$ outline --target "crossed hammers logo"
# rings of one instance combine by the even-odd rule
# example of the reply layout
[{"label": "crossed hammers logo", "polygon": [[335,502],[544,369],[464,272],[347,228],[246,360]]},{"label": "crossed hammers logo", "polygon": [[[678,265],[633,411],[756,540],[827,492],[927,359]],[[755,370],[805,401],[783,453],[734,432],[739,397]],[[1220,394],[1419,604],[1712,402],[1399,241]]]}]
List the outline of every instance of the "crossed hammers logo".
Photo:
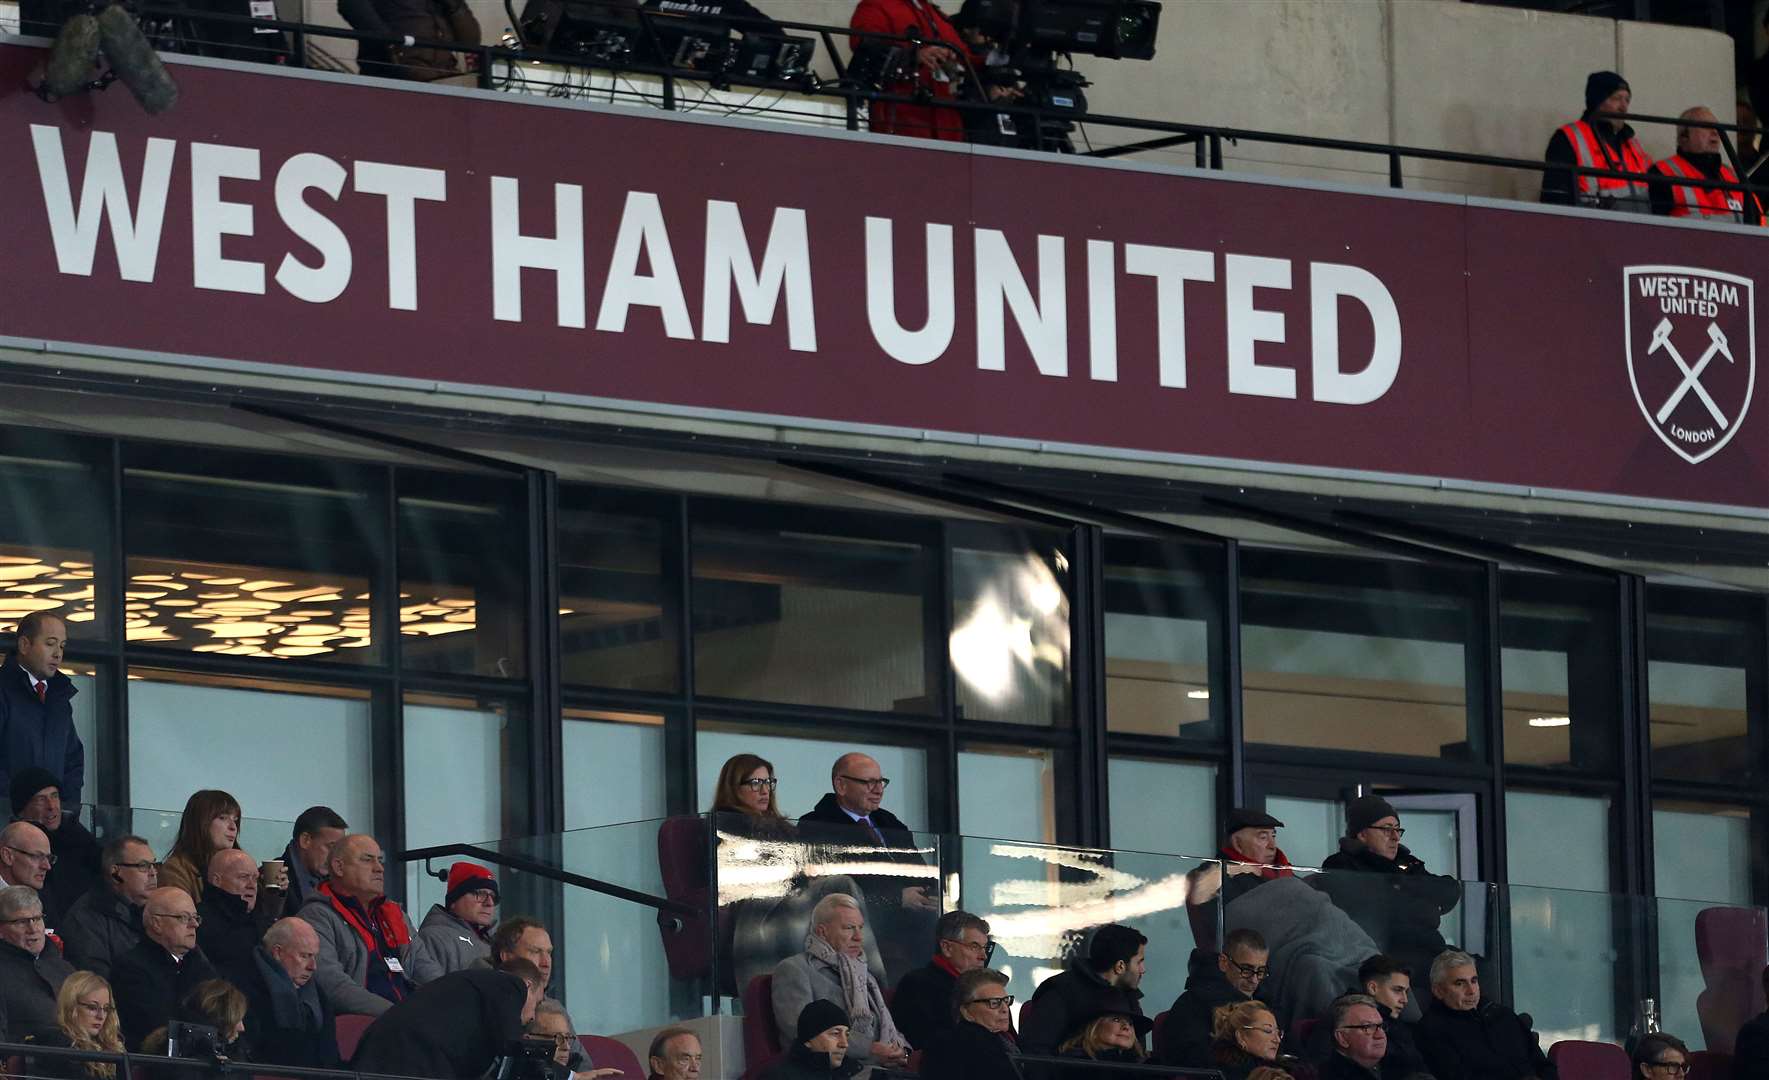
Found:
[{"label": "crossed hammers logo", "polygon": [[1700,381],[1701,375],[1716,355],[1723,356],[1730,363],[1736,363],[1726,337],[1715,322],[1710,321],[1707,328],[1710,345],[1691,368],[1670,338],[1673,323],[1667,318],[1662,318],[1654,329],[1647,351],[1648,356],[1663,348],[1683,374],[1683,380],[1656,413],[1656,421],[1662,425],[1687,395],[1693,392],[1704,405],[1720,428],[1724,430],[1728,428],[1729,422]]}]

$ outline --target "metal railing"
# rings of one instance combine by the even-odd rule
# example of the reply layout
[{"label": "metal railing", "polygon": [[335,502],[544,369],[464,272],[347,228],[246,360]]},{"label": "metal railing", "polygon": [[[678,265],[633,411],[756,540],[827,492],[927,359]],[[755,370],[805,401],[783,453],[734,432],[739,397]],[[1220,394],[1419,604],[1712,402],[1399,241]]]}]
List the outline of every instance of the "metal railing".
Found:
[{"label": "metal railing", "polygon": [[[422,1080],[354,1070],[333,1070],[234,1060],[225,1057],[191,1058],[136,1053],[91,1051],[26,1043],[0,1042],[0,1068],[8,1068],[13,1080],[23,1080],[34,1075],[30,1059],[55,1059],[110,1064],[116,1068],[116,1080],[132,1080],[163,1075],[166,1068],[191,1069],[222,1075],[289,1078],[293,1080],[359,1080],[388,1077],[392,1080]],[[21,1059],[14,1069],[6,1065],[8,1059]]]}]

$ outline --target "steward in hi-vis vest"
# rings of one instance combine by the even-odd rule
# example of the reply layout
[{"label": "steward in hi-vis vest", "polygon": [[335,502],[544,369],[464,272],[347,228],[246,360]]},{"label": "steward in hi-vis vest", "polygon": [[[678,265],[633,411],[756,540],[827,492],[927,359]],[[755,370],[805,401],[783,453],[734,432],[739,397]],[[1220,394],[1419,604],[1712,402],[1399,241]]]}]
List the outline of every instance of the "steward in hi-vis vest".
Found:
[{"label": "steward in hi-vis vest", "polygon": [[1694,124],[1678,126],[1677,154],[1654,165],[1655,178],[1649,187],[1653,213],[1677,217],[1693,217],[1755,225],[1764,223],[1763,209],[1755,194],[1676,183],[1677,179],[1740,182],[1737,173],[1722,161],[1721,140],[1717,129],[1697,125],[1717,122],[1713,113],[1703,106],[1685,110],[1679,118]]},{"label": "steward in hi-vis vest", "polygon": [[[1632,98],[1629,84],[1614,72],[1600,71],[1588,75],[1585,94],[1586,109],[1579,120],[1561,126],[1552,137],[1544,155],[1547,163],[1639,173],[1649,172],[1652,163],[1624,119],[1596,116],[1603,113],[1626,114]],[[1541,202],[1640,213],[1649,213],[1648,181],[1574,174],[1568,168],[1545,171],[1541,193]]]}]

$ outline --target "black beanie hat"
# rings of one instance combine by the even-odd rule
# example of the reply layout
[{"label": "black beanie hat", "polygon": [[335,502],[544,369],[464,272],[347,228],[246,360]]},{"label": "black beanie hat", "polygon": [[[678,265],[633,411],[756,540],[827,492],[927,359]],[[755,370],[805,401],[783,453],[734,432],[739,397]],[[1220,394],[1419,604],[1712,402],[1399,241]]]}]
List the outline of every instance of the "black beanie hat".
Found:
[{"label": "black beanie hat", "polygon": [[1394,807],[1384,799],[1376,795],[1368,795],[1353,801],[1347,807],[1347,817],[1346,836],[1353,836],[1385,817],[1392,816],[1399,817]]},{"label": "black beanie hat", "polygon": [[20,770],[12,775],[10,782],[11,810],[14,816],[20,814],[28,802],[39,792],[47,788],[54,787],[60,793],[61,783],[59,777],[45,769],[38,767],[29,767]]},{"label": "black beanie hat", "polygon": [[1612,94],[1620,89],[1632,90],[1626,80],[1618,73],[1606,70],[1593,72],[1588,75],[1585,90],[1585,103],[1586,111],[1595,110]]},{"label": "black beanie hat", "polygon": [[806,1005],[800,1014],[797,1023],[797,1043],[805,1043],[833,1027],[839,1026],[848,1027],[851,1022],[848,1013],[839,1005],[826,999],[817,999]]}]

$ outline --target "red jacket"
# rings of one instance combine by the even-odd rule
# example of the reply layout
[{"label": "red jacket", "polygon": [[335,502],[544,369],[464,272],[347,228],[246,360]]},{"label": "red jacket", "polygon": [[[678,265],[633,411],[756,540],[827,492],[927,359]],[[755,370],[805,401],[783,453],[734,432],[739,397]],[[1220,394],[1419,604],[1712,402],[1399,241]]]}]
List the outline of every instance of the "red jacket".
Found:
[{"label": "red jacket", "polygon": [[[944,44],[962,58],[968,58],[968,49],[956,29],[930,0],[860,0],[849,23],[854,31],[903,37],[913,37],[926,42]],[[877,133],[958,141],[964,140],[963,118],[957,110],[930,106],[874,102],[870,109],[870,128]],[[948,82],[937,80],[932,73],[917,64],[913,78],[884,84],[880,92],[909,98],[922,90],[943,101],[955,98],[961,76],[953,74]],[[858,50],[865,39],[851,37],[850,46]]]}]

